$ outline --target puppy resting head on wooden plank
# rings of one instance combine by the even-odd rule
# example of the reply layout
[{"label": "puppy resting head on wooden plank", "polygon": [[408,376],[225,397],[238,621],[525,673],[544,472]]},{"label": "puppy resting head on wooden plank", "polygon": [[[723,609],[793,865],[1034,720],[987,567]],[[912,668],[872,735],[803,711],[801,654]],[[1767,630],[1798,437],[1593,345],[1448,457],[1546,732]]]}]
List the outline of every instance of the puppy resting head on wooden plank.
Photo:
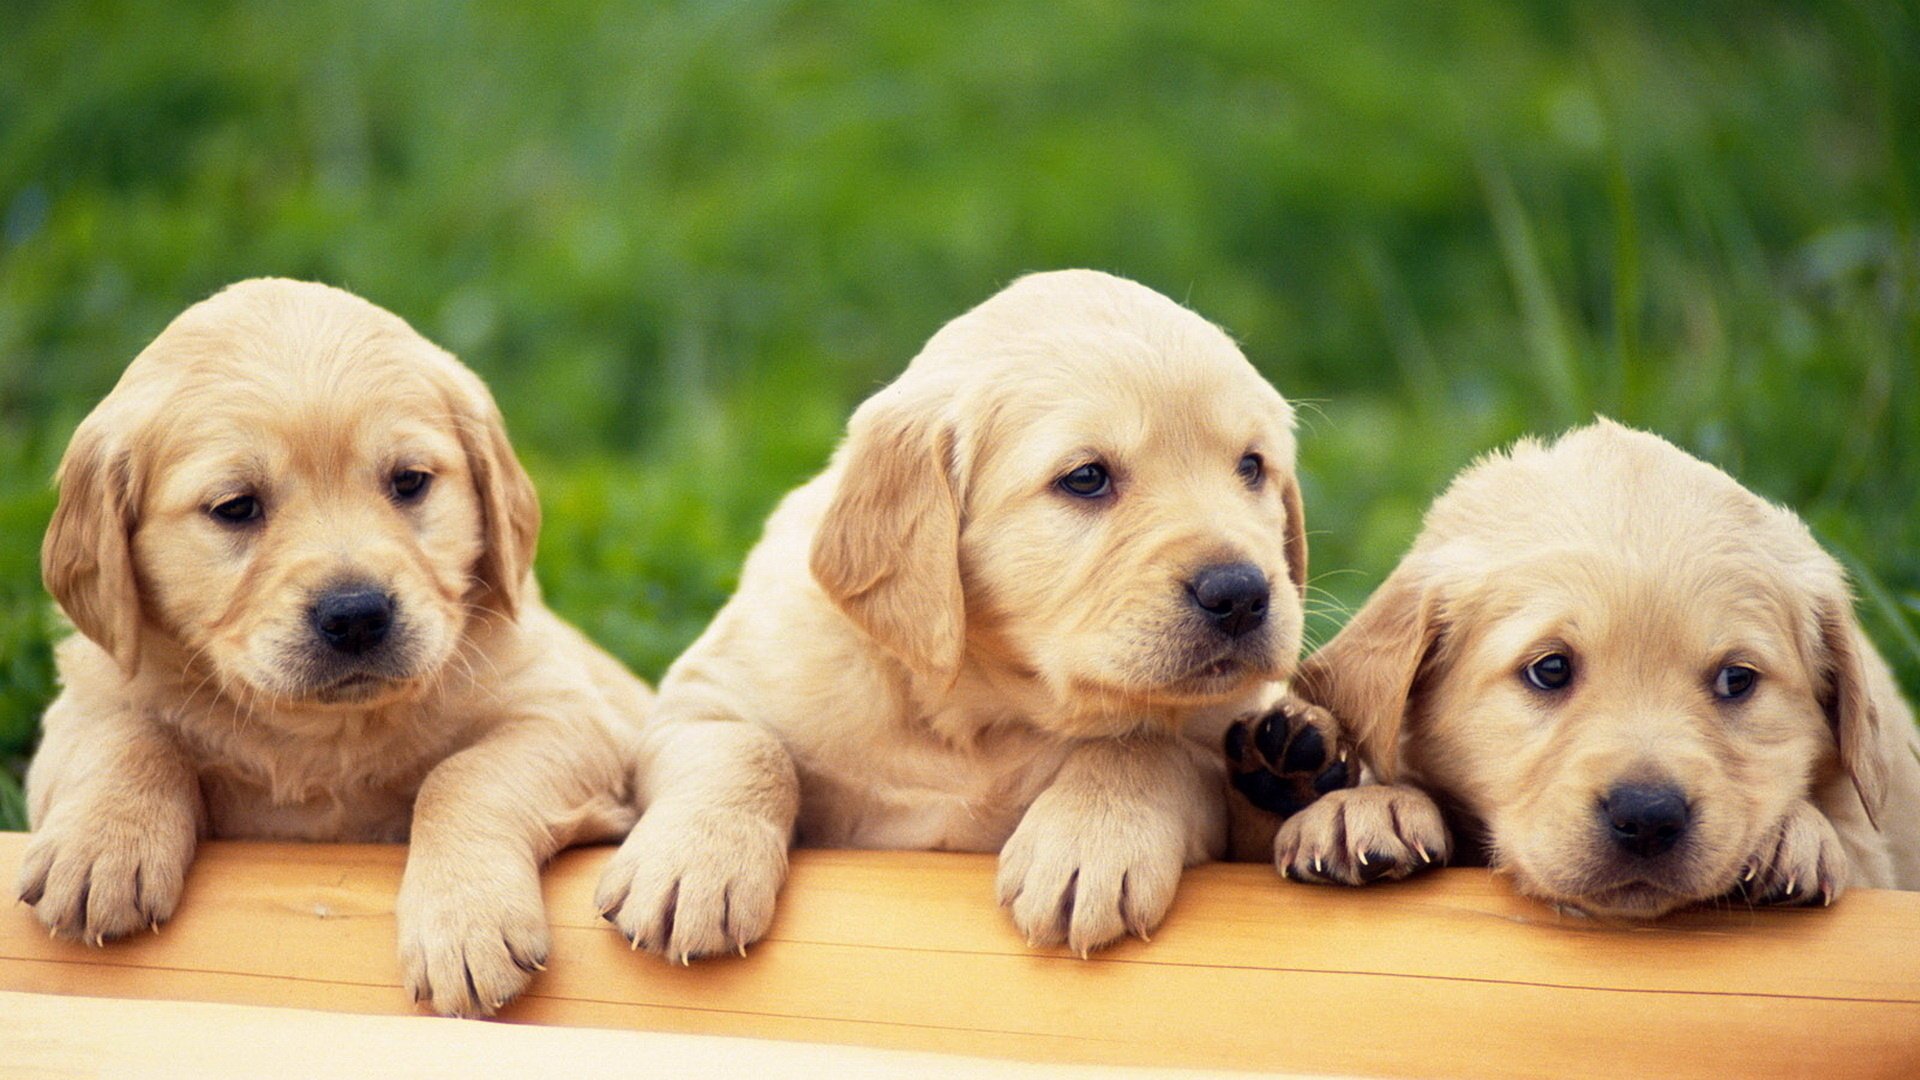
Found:
[{"label": "puppy resting head on wooden plank", "polygon": [[[1659,438],[1603,421],[1546,444],[1527,440],[1470,468],[1435,502],[1411,551],[1346,629],[1302,666],[1299,691],[1337,714],[1384,777],[1433,792],[1467,849],[1509,874],[1523,892],[1588,913],[1642,918],[1718,897],[1757,903],[1827,903],[1850,881],[1883,887],[1920,888],[1920,769],[1913,723],[1886,666],[1857,626],[1844,574],[1797,517]],[[1374,803],[1406,788],[1361,787],[1328,797],[1287,822],[1275,851],[1289,875],[1343,879],[1360,851],[1391,862],[1398,843]]]}]

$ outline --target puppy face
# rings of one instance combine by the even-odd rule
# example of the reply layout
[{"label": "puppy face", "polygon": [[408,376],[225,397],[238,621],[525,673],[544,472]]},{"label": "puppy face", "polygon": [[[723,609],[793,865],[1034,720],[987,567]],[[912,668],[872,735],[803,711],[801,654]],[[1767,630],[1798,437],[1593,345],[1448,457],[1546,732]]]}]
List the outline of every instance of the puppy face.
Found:
[{"label": "puppy face", "polygon": [[1297,487],[1291,410],[1218,329],[1144,287],[1100,274],[1071,272],[1028,277],[940,331],[901,379],[863,406],[851,424],[839,493],[815,540],[815,577],[848,614],[916,670],[950,681],[965,657],[1042,688],[1052,703],[1050,719],[1072,735],[1091,735],[1140,723],[1139,710],[1208,703],[1289,671],[1299,645],[1306,553]]},{"label": "puppy face", "polygon": [[1851,767],[1870,806],[1879,788],[1864,733],[1873,718],[1860,712],[1858,648],[1841,573],[1792,516],[1741,489],[1726,476],[1651,436],[1604,424],[1569,435],[1549,449],[1527,444],[1465,473],[1434,507],[1413,552],[1346,631],[1305,666],[1308,693],[1357,720],[1368,755],[1391,771],[1396,762],[1484,826],[1489,858],[1530,894],[1598,914],[1645,917],[1726,894],[1768,834],[1816,782]]},{"label": "puppy face", "polygon": [[261,281],[240,284],[186,312],[137,358],[113,393],[82,425],[62,467],[60,505],[43,554],[48,585],[81,629],[132,669],[156,633],[192,668],[236,700],[285,706],[373,706],[418,694],[452,661],[475,609],[512,613],[537,529],[537,502],[505,443],[497,413],[477,379],[390,314],[338,290],[291,282]]}]

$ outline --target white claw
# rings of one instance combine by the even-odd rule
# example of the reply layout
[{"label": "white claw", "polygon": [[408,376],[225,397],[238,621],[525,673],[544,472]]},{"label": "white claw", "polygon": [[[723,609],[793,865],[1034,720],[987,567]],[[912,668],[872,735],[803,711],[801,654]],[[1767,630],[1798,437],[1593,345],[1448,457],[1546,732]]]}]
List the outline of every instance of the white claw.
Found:
[{"label": "white claw", "polygon": [[637,934],[629,939],[630,947],[630,951],[637,951],[638,943]]},{"label": "white claw", "polygon": [[1322,873],[1323,870],[1321,858],[1316,856],[1313,860],[1316,874]]},{"label": "white claw", "polygon": [[1434,860],[1427,850],[1421,845],[1415,844],[1416,850],[1424,863],[1431,864]]},{"label": "white claw", "polygon": [[740,957],[745,958],[747,955],[747,947],[745,942],[740,942],[737,946],[737,950]]},{"label": "white claw", "polygon": [[1742,879],[1743,882],[1751,882],[1757,872],[1757,866],[1751,865],[1747,867]]},{"label": "white claw", "polygon": [[1797,890],[1797,877],[1790,879],[1785,891],[1785,896],[1791,896],[1795,894]]},{"label": "white claw", "polygon": [[1366,866],[1370,864],[1366,853],[1363,851],[1358,856],[1358,861],[1361,866]]}]

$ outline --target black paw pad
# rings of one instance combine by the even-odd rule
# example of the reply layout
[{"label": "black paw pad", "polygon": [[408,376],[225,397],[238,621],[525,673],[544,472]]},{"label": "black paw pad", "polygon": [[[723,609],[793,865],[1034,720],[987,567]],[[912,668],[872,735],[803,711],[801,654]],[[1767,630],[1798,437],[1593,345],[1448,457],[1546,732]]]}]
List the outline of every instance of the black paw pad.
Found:
[{"label": "black paw pad", "polygon": [[1282,761],[1291,731],[1290,719],[1284,712],[1273,712],[1260,719],[1253,729],[1253,742],[1262,757],[1269,763]]},{"label": "black paw pad", "polygon": [[1232,724],[1224,735],[1224,748],[1234,788],[1258,808],[1283,817],[1291,816],[1328,792],[1349,785],[1354,776],[1345,760],[1334,760],[1328,736],[1284,706],[1265,715]]},{"label": "black paw pad", "polygon": [[1311,726],[1304,726],[1286,750],[1281,760],[1282,770],[1289,772],[1308,772],[1318,769],[1327,761],[1327,751],[1324,739],[1318,729]]},{"label": "black paw pad", "polygon": [[1292,815],[1305,807],[1312,800],[1301,798],[1295,786],[1286,779],[1265,771],[1235,772],[1232,778],[1232,786],[1257,808],[1285,818]]},{"label": "black paw pad", "polygon": [[1312,785],[1315,792],[1322,795],[1349,786],[1350,771],[1346,761],[1336,761],[1315,778]]}]

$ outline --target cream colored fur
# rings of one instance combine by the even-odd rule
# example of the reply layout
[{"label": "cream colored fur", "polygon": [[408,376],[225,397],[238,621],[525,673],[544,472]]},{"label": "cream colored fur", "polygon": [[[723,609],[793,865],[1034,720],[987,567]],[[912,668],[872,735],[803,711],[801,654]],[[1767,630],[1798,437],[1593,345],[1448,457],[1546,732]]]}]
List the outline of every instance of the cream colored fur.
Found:
[{"label": "cream colored fur", "polygon": [[[658,714],[679,723],[754,721],[778,733],[800,770],[799,842],[810,845],[1001,852],[1000,896],[1029,940],[1086,951],[1159,923],[1185,865],[1222,854],[1227,835],[1218,747],[1225,719],[1273,696],[1299,650],[1306,544],[1297,485],[1292,410],[1216,327],[1147,288],[1100,273],[1071,271],[1028,276],[940,330],[898,380],[861,405],[830,468],[782,502],[745,565],[737,593],[663,680]],[[1235,560],[1257,564],[1273,585],[1268,631],[1231,654],[1197,627],[1183,581],[1204,563]],[[1111,499],[1080,502],[1055,486],[1062,474],[1096,460],[1115,474]],[[770,857],[739,876],[752,897],[771,896],[778,864]],[[1250,451],[1265,458],[1265,478],[1251,488],[1235,471]],[[755,828],[754,808],[743,806],[736,828]],[[627,871],[616,863],[608,888],[624,888]]]},{"label": "cream colored fur", "polygon": [[[1327,861],[1395,842],[1381,808],[1435,817],[1426,793],[1436,795],[1458,831],[1524,892],[1589,913],[1640,918],[1726,896],[1740,884],[1751,898],[1790,903],[1830,901],[1849,884],[1920,890],[1920,737],[1885,663],[1859,629],[1843,572],[1796,517],[1658,438],[1602,421],[1548,444],[1525,441],[1470,468],[1435,502],[1411,551],[1346,629],[1302,666],[1299,692],[1336,712],[1372,764],[1397,784],[1338,792],[1289,819],[1276,841],[1282,866],[1296,866],[1302,851]],[[1693,809],[1685,859],[1644,876],[1611,855],[1595,807],[1612,783],[1652,776],[1680,783]],[[1524,686],[1520,670],[1545,649],[1573,656],[1576,681],[1558,697]],[[1745,699],[1725,702],[1709,691],[1725,663],[1750,665],[1760,677]]]},{"label": "cream colored fur", "polygon": [[[701,800],[709,775],[678,767],[712,740],[644,723],[652,695],[640,681],[543,607],[530,571],[539,524],[538,502],[481,381],[394,316],[347,293],[314,284],[258,279],[237,285],[181,314],[139,357],[76,433],[60,472],[61,500],[43,550],[47,586],[81,631],[57,651],[64,691],[46,713],[44,740],[27,776],[33,837],[19,888],[52,932],[97,944],[162,923],[172,914],[200,837],[412,842],[397,911],[403,972],[416,997],[448,1013],[488,1013],[521,991],[549,953],[538,866],[562,846],[624,835],[644,802],[666,808],[654,827],[670,866],[709,838],[673,832],[676,800]],[[310,608],[317,592],[344,578],[376,582],[397,597],[394,661],[375,676],[330,683],[317,676]],[[734,759],[773,774],[790,766],[765,734],[737,724]],[[237,526],[212,517],[210,507],[251,492],[265,508],[258,522]],[[389,486],[400,468],[431,475],[424,495],[405,503]]]}]

